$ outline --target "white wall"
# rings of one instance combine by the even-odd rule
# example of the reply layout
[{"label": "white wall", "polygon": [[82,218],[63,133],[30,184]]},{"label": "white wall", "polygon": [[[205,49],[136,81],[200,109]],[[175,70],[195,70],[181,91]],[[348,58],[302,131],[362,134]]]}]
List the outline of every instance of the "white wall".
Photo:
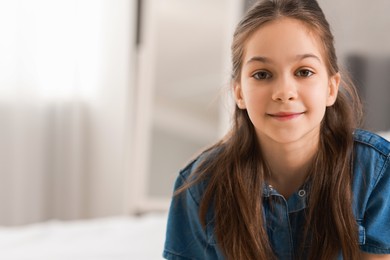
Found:
[{"label": "white wall", "polygon": [[226,127],[226,111],[221,113],[221,102],[229,88],[230,67],[228,60],[230,56],[230,42],[232,35],[232,28],[240,9],[240,2],[235,0],[185,0],[149,0],[145,2],[143,36],[139,56],[139,86],[136,126],[135,162],[134,173],[138,184],[133,191],[133,199],[137,210],[141,211],[155,208],[166,209],[171,197],[174,182],[180,169],[201,150],[215,142],[221,137],[221,129]]},{"label": "white wall", "polygon": [[[390,6],[390,1],[385,0],[363,1],[345,0],[341,1],[331,0],[320,0],[320,3],[331,25],[335,38],[336,49],[339,57],[339,63],[343,65],[346,70],[357,75],[352,75],[355,79],[364,104],[365,117],[364,124],[362,127],[373,131],[386,131],[390,129],[390,119],[387,114],[390,109],[390,104],[388,100],[390,96],[390,79],[389,75],[390,67],[390,18],[389,14]],[[352,55],[359,58],[347,62],[346,58]]]},{"label": "white wall", "polygon": [[320,0],[318,1],[324,12],[330,24],[336,40],[336,49],[340,59],[344,58],[346,54],[354,52],[373,55],[386,55],[390,56],[390,35],[389,31],[390,25],[390,18],[389,14],[390,6],[390,1],[386,0],[375,0],[371,1],[355,0]]}]

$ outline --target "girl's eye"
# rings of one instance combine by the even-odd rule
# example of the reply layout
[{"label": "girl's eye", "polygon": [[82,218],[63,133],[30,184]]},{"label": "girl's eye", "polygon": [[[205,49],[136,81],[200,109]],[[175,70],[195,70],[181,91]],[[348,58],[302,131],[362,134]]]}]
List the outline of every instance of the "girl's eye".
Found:
[{"label": "girl's eye", "polygon": [[265,71],[261,71],[257,72],[254,74],[253,75],[254,78],[258,80],[262,80],[271,78],[271,74]]},{"label": "girl's eye", "polygon": [[315,73],[310,70],[306,69],[301,69],[303,70],[299,70],[296,74],[297,76],[302,77],[309,77],[313,75]]}]

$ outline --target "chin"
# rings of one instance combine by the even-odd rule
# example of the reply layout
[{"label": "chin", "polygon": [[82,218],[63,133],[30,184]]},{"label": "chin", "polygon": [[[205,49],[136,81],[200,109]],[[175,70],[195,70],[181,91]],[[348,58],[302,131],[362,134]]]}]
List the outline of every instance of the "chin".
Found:
[{"label": "chin", "polygon": [[289,131],[284,131],[282,132],[274,132],[269,134],[266,138],[278,144],[290,144],[302,141],[306,142],[309,140],[306,138],[310,138],[310,140],[313,140],[313,136],[309,133],[311,132],[305,133],[301,132]]}]

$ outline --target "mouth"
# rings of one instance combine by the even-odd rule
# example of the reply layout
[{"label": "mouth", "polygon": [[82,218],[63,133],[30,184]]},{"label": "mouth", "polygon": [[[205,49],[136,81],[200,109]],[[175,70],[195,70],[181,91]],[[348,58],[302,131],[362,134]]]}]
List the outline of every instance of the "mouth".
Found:
[{"label": "mouth", "polygon": [[278,112],[280,113],[276,113],[266,114],[269,116],[277,120],[284,121],[285,121],[289,120],[294,119],[305,113],[303,112]]}]

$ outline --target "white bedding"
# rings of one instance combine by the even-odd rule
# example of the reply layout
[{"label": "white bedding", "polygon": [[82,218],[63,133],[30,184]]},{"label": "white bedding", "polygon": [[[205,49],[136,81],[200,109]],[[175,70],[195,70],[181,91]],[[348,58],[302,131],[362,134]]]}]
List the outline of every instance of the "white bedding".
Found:
[{"label": "white bedding", "polygon": [[141,217],[127,217],[123,216],[89,220],[63,222],[59,221],[52,221],[20,227],[0,227],[0,260],[100,260],[147,260],[162,259],[162,253],[166,227],[167,214],[154,214]]}]

